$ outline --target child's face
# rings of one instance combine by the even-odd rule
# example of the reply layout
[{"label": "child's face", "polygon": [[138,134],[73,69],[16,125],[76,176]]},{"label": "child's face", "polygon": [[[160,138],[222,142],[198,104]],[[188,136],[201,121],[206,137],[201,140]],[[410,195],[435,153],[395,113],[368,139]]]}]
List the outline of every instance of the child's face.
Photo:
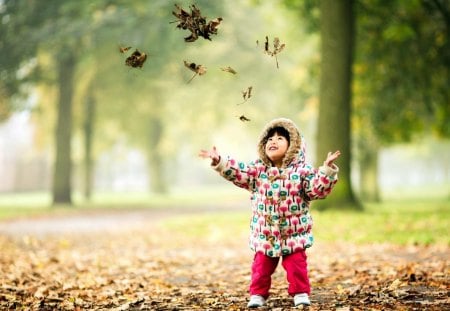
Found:
[{"label": "child's face", "polygon": [[274,133],[274,135],[268,138],[267,142],[265,146],[265,150],[266,154],[275,166],[280,167],[282,163],[284,157],[287,151],[289,146],[289,142],[288,141],[285,137],[278,135],[278,133]]}]

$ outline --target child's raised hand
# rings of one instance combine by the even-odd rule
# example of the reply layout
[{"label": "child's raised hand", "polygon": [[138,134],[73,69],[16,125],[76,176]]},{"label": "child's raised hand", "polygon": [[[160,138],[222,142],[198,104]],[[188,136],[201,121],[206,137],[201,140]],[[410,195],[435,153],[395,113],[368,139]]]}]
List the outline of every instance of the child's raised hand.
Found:
[{"label": "child's raised hand", "polygon": [[200,150],[199,156],[203,158],[209,158],[212,160],[211,165],[216,165],[218,164],[220,160],[220,156],[215,146],[213,146],[212,150],[208,151],[209,150]]},{"label": "child's raised hand", "polygon": [[328,154],[326,160],[324,161],[324,165],[329,166],[333,166],[334,162],[340,155],[341,154],[339,150],[338,150],[333,153],[332,152],[328,152]]}]

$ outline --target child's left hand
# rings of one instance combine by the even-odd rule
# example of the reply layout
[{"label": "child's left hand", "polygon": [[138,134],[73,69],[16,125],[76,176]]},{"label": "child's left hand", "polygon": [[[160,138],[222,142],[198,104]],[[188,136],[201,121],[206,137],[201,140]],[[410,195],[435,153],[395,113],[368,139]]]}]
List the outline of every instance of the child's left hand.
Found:
[{"label": "child's left hand", "polygon": [[327,158],[324,162],[324,165],[327,166],[332,167],[334,164],[334,162],[340,155],[341,154],[339,150],[338,150],[333,153],[332,152],[328,152]]}]

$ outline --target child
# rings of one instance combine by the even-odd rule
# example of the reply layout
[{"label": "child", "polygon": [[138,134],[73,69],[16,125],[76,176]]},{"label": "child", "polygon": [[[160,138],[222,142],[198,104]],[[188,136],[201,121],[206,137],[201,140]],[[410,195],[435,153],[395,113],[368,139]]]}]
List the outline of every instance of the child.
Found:
[{"label": "child", "polygon": [[324,164],[317,170],[305,161],[305,143],[296,126],[291,120],[284,118],[279,118],[273,120],[266,125],[261,134],[258,146],[259,157],[256,161],[246,164],[229,157],[222,157],[214,146],[211,151],[201,150],[199,156],[212,159],[211,165],[226,179],[251,192],[252,217],[251,224],[250,247],[255,253],[253,262],[250,289],[250,300],[247,306],[253,308],[263,306],[268,297],[271,284],[271,278],[281,257],[283,266],[287,273],[288,287],[288,293],[294,297],[294,306],[309,305],[310,286],[307,274],[307,266],[305,249],[311,247],[313,243],[313,238],[311,230],[313,222],[309,210],[310,200],[321,199],[327,196],[337,181],[338,167],[333,163],[340,155],[339,150],[333,153],[329,152]]}]

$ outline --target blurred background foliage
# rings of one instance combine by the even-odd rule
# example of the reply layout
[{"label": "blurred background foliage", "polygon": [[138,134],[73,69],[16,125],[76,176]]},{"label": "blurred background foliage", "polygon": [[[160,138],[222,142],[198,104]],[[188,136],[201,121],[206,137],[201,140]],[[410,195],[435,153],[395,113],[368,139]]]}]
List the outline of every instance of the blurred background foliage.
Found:
[{"label": "blurred background foliage", "polygon": [[[72,204],[74,193],[88,200],[103,192],[145,192],[154,197],[183,189],[225,184],[196,156],[199,149],[217,145],[220,151],[250,160],[255,156],[257,137],[264,124],[272,118],[286,115],[297,123],[307,139],[310,160],[319,166],[325,155],[315,147],[335,148],[321,139],[317,140],[319,109],[321,102],[321,68],[321,29],[330,1],[296,0],[194,1],[207,19],[223,18],[217,34],[211,36],[211,41],[200,38],[194,42],[184,42],[188,32],[177,28],[173,12],[177,3],[188,11],[192,1],[140,0],[57,1],[19,0],[0,0],[0,172],[3,177],[0,186],[2,192],[50,192],[53,203]],[[449,152],[450,120],[449,89],[449,6],[446,0],[381,1],[377,0],[346,1],[351,11],[345,13],[353,19],[350,97],[345,103],[348,107],[351,155],[342,159],[351,169],[351,185],[360,201],[376,201],[400,186],[426,187],[449,198],[450,170]],[[277,36],[287,47],[277,56],[279,69],[274,58],[263,53],[265,36],[271,40]],[[142,68],[125,67],[125,59],[135,48],[149,56]],[[184,60],[207,67],[207,73],[190,80],[193,73],[184,66]],[[253,86],[253,97],[243,104],[242,94],[249,86]],[[340,134],[342,128],[326,117],[331,130]],[[237,71],[236,75],[220,70],[228,65]],[[132,47],[129,52],[121,54],[118,47]],[[238,119],[243,115],[252,120],[246,123]],[[400,175],[402,181],[392,183]]]}]

